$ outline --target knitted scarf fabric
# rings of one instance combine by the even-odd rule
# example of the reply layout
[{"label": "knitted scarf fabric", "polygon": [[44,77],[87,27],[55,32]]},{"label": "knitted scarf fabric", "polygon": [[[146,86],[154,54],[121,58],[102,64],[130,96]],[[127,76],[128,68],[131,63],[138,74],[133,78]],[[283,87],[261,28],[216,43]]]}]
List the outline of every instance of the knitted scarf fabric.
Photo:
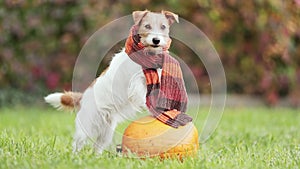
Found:
[{"label": "knitted scarf fabric", "polygon": [[[154,54],[148,53],[145,49],[143,45],[140,41],[140,36],[137,34],[138,28],[137,24],[131,28],[130,34],[126,41],[125,47],[125,51],[132,60],[138,64],[142,66],[144,75],[145,75],[147,88],[146,100],[146,104],[153,116],[162,122],[175,128],[182,126],[192,121],[191,117],[184,113],[187,108],[187,95],[182,75],[182,72],[178,61],[169,55],[168,50],[169,46],[162,51],[161,54]],[[160,82],[159,76],[156,69],[162,68],[161,80]]]}]

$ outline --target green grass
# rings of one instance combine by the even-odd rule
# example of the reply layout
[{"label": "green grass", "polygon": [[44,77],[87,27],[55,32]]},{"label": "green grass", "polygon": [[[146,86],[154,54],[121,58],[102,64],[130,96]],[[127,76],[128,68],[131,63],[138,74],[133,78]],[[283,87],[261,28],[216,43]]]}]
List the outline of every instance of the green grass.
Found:
[{"label": "green grass", "polygon": [[[222,120],[216,131],[206,143],[200,145],[200,149],[196,158],[190,158],[186,159],[182,162],[175,160],[168,160],[150,159],[142,160],[122,157],[106,152],[100,156],[96,155],[90,146],[86,147],[78,154],[72,154],[72,137],[74,130],[74,120],[75,114],[70,114],[56,111],[49,108],[25,107],[17,107],[13,108],[0,108],[0,168],[109,168],[177,168],[274,168],[300,168],[300,114],[299,110],[286,108],[279,108],[275,109],[265,108],[227,108],[224,113]],[[204,122],[200,120],[195,123],[199,126]]]}]

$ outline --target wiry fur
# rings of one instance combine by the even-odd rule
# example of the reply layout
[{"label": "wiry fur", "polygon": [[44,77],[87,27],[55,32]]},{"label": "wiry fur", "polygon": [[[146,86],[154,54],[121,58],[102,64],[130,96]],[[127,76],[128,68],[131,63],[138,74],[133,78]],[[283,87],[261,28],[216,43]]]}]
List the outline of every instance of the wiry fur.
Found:
[{"label": "wiry fur", "polygon": [[61,109],[63,108],[63,106],[61,102],[61,96],[64,94],[62,93],[53,93],[45,97],[44,98],[45,101],[53,106],[54,108]]},{"label": "wiry fur", "polygon": [[[64,108],[77,108],[78,110],[75,121],[76,125],[76,130],[74,135],[73,150],[75,152],[80,150],[89,138],[94,141],[94,145],[96,152],[100,153],[112,143],[113,134],[117,124],[127,119],[131,119],[135,116],[136,112],[146,107],[146,90],[145,78],[142,69],[142,67],[131,60],[124,50],[122,51],[114,56],[108,69],[87,88],[83,94],[70,92],[60,93],[54,93],[45,97],[45,101],[49,103],[53,106],[59,109]],[[133,14],[135,24],[140,24],[141,28],[138,33],[143,33],[141,40],[148,50],[154,51],[159,51],[165,47],[165,39],[168,38],[169,28],[170,23],[178,20],[177,15],[170,12],[164,11],[161,14],[153,13],[149,11],[135,11]],[[153,40],[149,39],[150,36],[160,40],[160,43],[156,44],[152,44]],[[144,28],[145,23],[149,24],[154,28],[150,30]],[[167,25],[167,30],[162,30],[160,25]],[[158,70],[159,76],[162,70]]]},{"label": "wiry fur", "polygon": [[82,95],[82,93],[74,92],[66,92],[62,93],[54,93],[49,95],[44,98],[46,102],[50,104],[54,107],[60,110],[62,109],[69,110],[76,110],[80,108],[80,102]]}]

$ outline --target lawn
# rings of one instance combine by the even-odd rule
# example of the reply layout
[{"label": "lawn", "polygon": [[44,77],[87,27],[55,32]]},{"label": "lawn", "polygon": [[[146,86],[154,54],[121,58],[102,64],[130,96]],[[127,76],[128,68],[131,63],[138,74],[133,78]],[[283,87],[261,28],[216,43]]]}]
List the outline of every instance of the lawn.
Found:
[{"label": "lawn", "polygon": [[[226,108],[221,122],[216,131],[206,143],[200,145],[200,149],[197,157],[186,159],[182,162],[175,160],[168,160],[150,159],[142,160],[122,157],[107,152],[100,156],[94,154],[91,147],[86,147],[78,154],[73,154],[71,145],[74,128],[74,120],[75,114],[55,111],[54,109],[42,107],[24,107],[20,106],[13,108],[0,108],[0,168],[90,168],[152,168],[227,168],[300,168],[300,113],[298,109],[282,108]],[[199,125],[204,122],[200,120],[195,123]]]}]

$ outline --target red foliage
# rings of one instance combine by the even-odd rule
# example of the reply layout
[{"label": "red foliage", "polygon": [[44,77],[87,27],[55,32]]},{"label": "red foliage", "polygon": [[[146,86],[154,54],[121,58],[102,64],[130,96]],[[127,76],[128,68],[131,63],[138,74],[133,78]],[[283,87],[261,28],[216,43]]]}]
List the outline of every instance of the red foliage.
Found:
[{"label": "red foliage", "polygon": [[52,90],[56,89],[59,83],[60,77],[61,76],[57,73],[49,73],[46,78],[46,84],[49,89]]},{"label": "red foliage", "polygon": [[[273,1],[269,0],[253,1],[223,0],[201,1],[151,1],[147,0],[139,1],[114,1],[106,0],[100,1],[92,0],[88,1],[68,0],[40,1],[6,0],[0,2],[1,9],[0,18],[0,29],[1,33],[0,40],[0,59],[1,63],[0,72],[0,87],[4,88],[8,86],[25,90],[36,90],[35,84],[45,90],[53,90],[65,88],[71,88],[71,78],[76,57],[84,43],[92,33],[105,24],[115,19],[128,14],[135,10],[149,9],[153,11],[168,10],[173,11],[196,25],[208,36],[215,46],[223,62],[227,79],[228,92],[233,93],[260,95],[270,104],[276,104],[279,98],[288,96],[295,105],[300,105],[300,12],[300,0],[284,1]],[[173,48],[182,59],[187,61],[196,77],[201,92],[209,92],[209,79],[204,67],[197,57],[193,57],[193,52],[184,49],[178,42]]]}]

